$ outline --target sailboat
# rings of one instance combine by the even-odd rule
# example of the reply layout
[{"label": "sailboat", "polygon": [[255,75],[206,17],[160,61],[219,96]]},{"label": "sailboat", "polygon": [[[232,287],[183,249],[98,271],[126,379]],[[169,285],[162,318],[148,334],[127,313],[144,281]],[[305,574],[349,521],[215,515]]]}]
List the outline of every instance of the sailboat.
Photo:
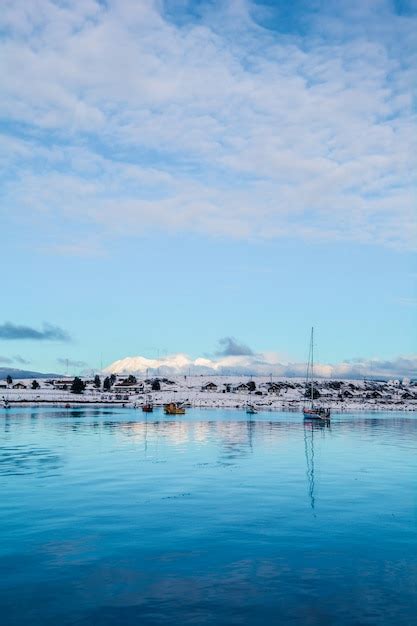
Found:
[{"label": "sailboat", "polygon": [[303,407],[303,414],[305,419],[330,420],[330,409],[320,406],[314,404],[314,386],[313,382],[314,368],[314,329],[312,326],[311,332],[310,347],[306,375],[306,390],[308,390],[308,385],[310,385],[310,407]]}]

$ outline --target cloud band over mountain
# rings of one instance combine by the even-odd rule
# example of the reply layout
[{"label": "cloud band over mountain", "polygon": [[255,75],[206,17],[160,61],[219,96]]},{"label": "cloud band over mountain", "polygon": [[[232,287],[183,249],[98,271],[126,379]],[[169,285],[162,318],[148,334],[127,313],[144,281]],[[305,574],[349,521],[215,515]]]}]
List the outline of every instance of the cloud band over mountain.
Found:
[{"label": "cloud band over mountain", "polygon": [[[156,359],[151,359],[141,356],[129,357],[116,361],[105,368],[104,372],[120,374],[127,373],[150,375],[230,375],[239,374],[248,376],[255,375],[289,377],[303,377],[305,373],[306,363],[281,363],[277,354],[268,354],[229,356],[221,356],[213,358],[199,358],[193,359],[188,355],[180,353]],[[366,377],[417,377],[417,355],[399,357],[391,360],[373,359],[357,359],[331,364],[315,364],[315,373],[316,377],[332,378],[356,379]]]}]

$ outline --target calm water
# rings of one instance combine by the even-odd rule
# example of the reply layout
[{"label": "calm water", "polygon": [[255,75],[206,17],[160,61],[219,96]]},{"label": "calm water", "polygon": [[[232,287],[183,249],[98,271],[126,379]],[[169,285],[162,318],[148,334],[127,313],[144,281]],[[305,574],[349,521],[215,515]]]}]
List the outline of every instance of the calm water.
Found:
[{"label": "calm water", "polygon": [[244,412],[220,410],[190,410],[186,416],[174,420],[156,412],[146,420],[143,413],[128,409],[72,410],[41,408],[0,411],[0,570],[0,618],[2,625],[177,625],[338,624],[415,625],[417,606],[417,414],[364,414],[336,416],[330,428],[304,426],[299,414],[274,413],[257,414],[252,422]]}]

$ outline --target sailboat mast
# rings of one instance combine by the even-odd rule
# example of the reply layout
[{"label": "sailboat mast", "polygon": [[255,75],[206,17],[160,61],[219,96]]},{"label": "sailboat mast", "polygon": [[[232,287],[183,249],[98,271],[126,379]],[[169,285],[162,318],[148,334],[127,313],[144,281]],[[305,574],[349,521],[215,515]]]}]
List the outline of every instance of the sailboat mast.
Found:
[{"label": "sailboat mast", "polygon": [[313,388],[313,378],[314,358],[314,327],[312,327],[311,332],[311,384],[311,402],[313,406],[314,397]]}]

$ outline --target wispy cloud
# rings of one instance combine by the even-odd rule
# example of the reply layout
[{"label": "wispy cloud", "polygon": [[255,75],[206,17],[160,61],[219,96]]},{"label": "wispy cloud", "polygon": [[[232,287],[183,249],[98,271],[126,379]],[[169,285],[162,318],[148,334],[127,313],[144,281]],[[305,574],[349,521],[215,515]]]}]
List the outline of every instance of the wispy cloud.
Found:
[{"label": "wispy cloud", "polygon": [[402,297],[397,300],[397,301],[401,306],[408,307],[417,307],[417,298],[415,297]]},{"label": "wispy cloud", "polygon": [[26,365],[30,364],[30,361],[26,359],[19,355],[14,355],[13,358],[14,362],[19,364],[22,365]]},{"label": "wispy cloud", "polygon": [[87,367],[87,363],[81,360],[75,360],[63,358],[56,358],[58,364],[65,366],[78,368]]},{"label": "wispy cloud", "polygon": [[22,365],[26,365],[30,364],[30,362],[19,355],[14,355],[13,357],[1,356],[0,357],[0,363],[11,364],[15,363],[16,364]]},{"label": "wispy cloud", "polygon": [[[417,241],[415,207],[412,191],[417,132],[410,87],[416,60],[416,14],[411,10],[400,15],[389,0],[366,2],[360,0],[320,3],[320,11],[305,11],[302,34],[295,28],[287,33],[278,4],[267,9],[252,1],[203,3],[191,13],[176,14],[159,0],[57,3],[49,1],[4,0],[1,13],[0,69],[2,77],[1,117],[10,121],[0,149],[0,162],[4,163],[4,195],[19,214],[37,211],[47,230],[51,217],[79,226],[92,225],[111,237],[158,229],[257,239],[287,236],[320,240],[348,240],[413,249]],[[68,254],[100,253],[101,248],[58,242],[56,251]]]},{"label": "wispy cloud", "polygon": [[45,323],[42,330],[37,329],[29,326],[17,325],[10,322],[6,322],[0,325],[0,340],[25,340],[48,341],[61,341],[63,342],[70,341],[70,336],[66,331],[59,327],[51,324]]}]

